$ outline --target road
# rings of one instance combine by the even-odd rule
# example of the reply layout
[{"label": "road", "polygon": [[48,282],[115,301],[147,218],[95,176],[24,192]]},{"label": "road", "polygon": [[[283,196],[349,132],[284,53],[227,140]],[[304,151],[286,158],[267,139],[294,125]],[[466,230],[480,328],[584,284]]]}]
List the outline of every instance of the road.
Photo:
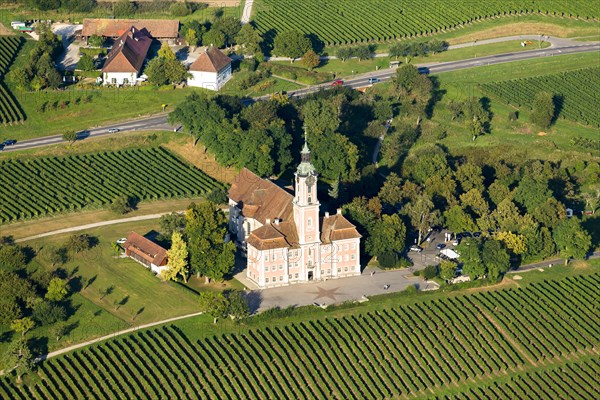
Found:
[{"label": "road", "polygon": [[[516,53],[509,53],[449,62],[418,64],[418,68],[421,73],[433,74],[490,65],[547,57],[557,55],[563,55],[587,52],[600,51],[600,43],[578,42],[582,44],[571,44],[574,42],[562,40],[550,48],[525,51]],[[101,127],[95,127],[78,133],[78,140],[94,137],[100,137],[110,135],[107,130],[112,127],[117,128],[122,132],[150,130],[170,130],[175,128],[166,122],[167,113],[161,114],[130,121],[117,123]],[[392,68],[363,74],[344,81],[344,86],[352,88],[371,86],[368,78],[378,78],[382,82],[389,80],[394,76],[396,70]],[[60,135],[26,140],[19,142],[15,145],[5,147],[4,151],[8,152],[33,148],[65,142]],[[332,89],[331,82],[287,92],[290,96],[301,97],[318,91]],[[249,99],[249,102],[269,99],[271,94]],[[495,40],[500,41],[501,38]]]}]

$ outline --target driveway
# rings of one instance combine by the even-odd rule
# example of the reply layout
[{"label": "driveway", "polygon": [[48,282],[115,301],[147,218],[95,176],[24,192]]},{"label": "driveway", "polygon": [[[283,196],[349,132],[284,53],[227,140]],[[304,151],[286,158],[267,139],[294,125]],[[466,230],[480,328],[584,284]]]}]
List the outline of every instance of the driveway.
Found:
[{"label": "driveway", "polygon": [[57,23],[52,25],[52,30],[56,35],[61,35],[63,44],[64,52],[57,58],[57,66],[62,70],[74,70],[80,58],[79,53],[80,44],[75,42],[75,32],[82,29],[82,25],[78,25]]},{"label": "driveway", "polygon": [[[412,269],[406,269],[390,271],[384,271],[368,268],[359,276],[309,283],[303,283],[273,288],[251,291],[250,296],[251,310],[261,312],[274,307],[285,308],[291,306],[302,306],[314,304],[326,305],[340,303],[348,301],[359,301],[364,300],[363,296],[369,296],[402,291],[411,285],[415,285],[419,290],[431,290],[439,288],[435,282],[426,282],[421,278],[413,275]],[[384,285],[389,285],[388,290],[384,289]]]}]

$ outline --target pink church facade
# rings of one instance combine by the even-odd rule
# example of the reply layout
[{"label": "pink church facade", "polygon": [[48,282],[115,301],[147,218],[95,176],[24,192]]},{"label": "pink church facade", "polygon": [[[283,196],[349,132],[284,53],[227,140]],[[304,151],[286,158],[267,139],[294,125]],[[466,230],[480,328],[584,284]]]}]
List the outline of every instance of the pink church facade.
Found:
[{"label": "pink church facade", "polygon": [[336,214],[320,216],[320,204],[317,197],[317,174],[311,162],[309,147],[305,143],[302,153],[302,161],[296,170],[293,195],[268,180],[262,179],[246,169],[241,171],[229,191],[229,229],[240,245],[246,250],[247,262],[246,276],[262,288],[360,275],[360,235],[354,226],[338,210]]}]

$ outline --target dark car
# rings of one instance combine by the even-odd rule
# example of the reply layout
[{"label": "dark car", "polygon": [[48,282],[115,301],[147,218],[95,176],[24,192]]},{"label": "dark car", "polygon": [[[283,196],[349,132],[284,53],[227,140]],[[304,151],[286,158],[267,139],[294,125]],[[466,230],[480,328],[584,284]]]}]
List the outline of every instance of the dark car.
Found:
[{"label": "dark car", "polygon": [[447,246],[443,243],[439,243],[436,245],[436,249],[440,250],[446,247]]},{"label": "dark car", "polygon": [[15,140],[5,140],[2,144],[6,146],[13,145],[17,143],[17,141]]},{"label": "dark car", "polygon": [[340,86],[344,84],[344,81],[339,79],[338,79],[334,81],[333,81],[331,85],[332,86]]},{"label": "dark car", "polygon": [[465,238],[469,238],[473,236],[470,232],[463,232],[462,231],[461,236]]},{"label": "dark car", "polygon": [[482,233],[480,232],[477,232],[473,233],[473,235],[475,238],[479,238],[480,237]]},{"label": "dark car", "polygon": [[3,151],[4,147],[5,147],[4,144],[0,144],[0,151]]}]

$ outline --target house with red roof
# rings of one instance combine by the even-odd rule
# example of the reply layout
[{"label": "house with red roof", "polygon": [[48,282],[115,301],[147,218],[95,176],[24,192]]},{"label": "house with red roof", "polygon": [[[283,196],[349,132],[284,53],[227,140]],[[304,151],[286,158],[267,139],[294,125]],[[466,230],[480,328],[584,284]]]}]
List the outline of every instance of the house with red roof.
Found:
[{"label": "house with red roof", "polygon": [[168,254],[166,249],[143,236],[135,232],[131,232],[122,246],[124,249],[127,256],[142,264],[156,274],[160,274],[168,268]]},{"label": "house with red roof", "polygon": [[223,85],[232,77],[232,69],[231,67],[232,59],[227,56],[214,46],[209,46],[190,67],[189,70],[191,77],[187,79],[187,84],[191,86],[200,87],[216,91],[220,90]]},{"label": "house with red roof", "polygon": [[305,142],[301,155],[303,159],[296,170],[294,194],[290,193],[268,180],[260,178],[247,169],[243,169],[234,181],[229,191],[229,232],[246,254],[247,263],[246,276],[261,288],[271,287],[360,275],[360,242],[361,236],[354,225],[347,220],[338,209],[336,214],[330,215],[327,211],[320,217],[320,204],[317,197],[317,184],[318,176],[311,162],[310,150]]},{"label": "house with red roof", "polygon": [[104,85],[135,85],[142,69],[145,60],[152,41],[146,29],[140,29],[130,26],[127,30],[120,35],[115,41],[113,47],[109,53],[102,69],[102,77]]},{"label": "house with red roof", "polygon": [[113,19],[91,18],[84,18],[83,23],[81,38],[87,42],[90,36],[95,35],[107,38],[115,39],[119,37],[133,26],[137,29],[145,29],[149,37],[158,40],[170,43],[174,43],[178,37],[179,25],[179,20],[136,19]]}]

